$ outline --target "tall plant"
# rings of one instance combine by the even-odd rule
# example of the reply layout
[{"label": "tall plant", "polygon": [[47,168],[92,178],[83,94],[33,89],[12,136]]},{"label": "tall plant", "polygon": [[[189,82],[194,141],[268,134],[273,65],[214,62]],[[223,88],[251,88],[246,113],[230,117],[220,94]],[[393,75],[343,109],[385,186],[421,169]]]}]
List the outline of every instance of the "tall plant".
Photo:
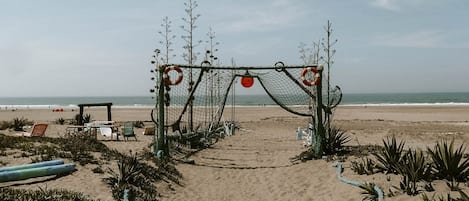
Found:
[{"label": "tall plant", "polygon": [[309,65],[313,63],[313,55],[312,48],[308,47],[306,43],[302,42],[301,42],[298,47],[300,56],[299,58],[302,60],[304,65]]},{"label": "tall plant", "polygon": [[[210,94],[210,102],[209,100],[210,108],[209,110],[210,114],[210,121],[214,121],[215,115],[215,105],[219,100],[221,97],[220,81],[221,83],[220,73],[214,73],[213,71],[209,71],[208,81],[206,84]],[[208,40],[206,40],[207,45],[205,53],[205,60],[210,62],[210,64],[214,64],[214,62],[218,62],[219,64],[219,60],[217,56],[215,56],[216,52],[218,52],[218,48],[217,47],[220,43],[215,40],[216,36],[214,30],[213,32],[212,27],[210,27],[208,32],[207,34]]]},{"label": "tall plant", "polygon": [[185,3],[184,4],[186,7],[185,11],[187,15],[187,17],[183,17],[182,20],[187,24],[186,26],[182,25],[181,28],[185,31],[187,35],[180,36],[186,43],[183,47],[187,52],[183,54],[183,58],[187,61],[189,65],[191,65],[197,60],[197,56],[194,52],[194,48],[201,44],[202,42],[201,40],[197,41],[194,41],[194,32],[197,27],[196,22],[201,15],[199,14],[195,14],[194,12],[198,5],[197,1],[189,0]]},{"label": "tall plant", "polygon": [[[197,58],[194,52],[194,48],[202,43],[201,39],[200,41],[194,42],[194,36],[193,38],[194,30],[197,28],[196,23],[197,20],[200,16],[200,14],[195,14],[194,11],[198,6],[197,2],[192,0],[188,0],[188,2],[184,3],[186,7],[185,11],[188,16],[181,19],[187,24],[186,26],[182,25],[181,28],[188,34],[180,37],[187,43],[183,47],[187,52],[183,54],[183,58],[187,61],[189,65],[193,65]],[[193,129],[193,97],[190,97],[189,106],[189,128],[191,132]],[[188,93],[191,94],[193,87],[194,82],[193,77],[192,67],[189,70],[189,86]]]},{"label": "tall plant", "polygon": [[176,55],[170,53],[174,50],[171,47],[173,43],[174,38],[177,36],[171,33],[172,32],[171,28],[172,20],[171,22],[167,16],[164,19],[163,17],[163,22],[161,25],[163,31],[158,31],[158,32],[163,38],[159,43],[164,46],[164,51],[161,59],[163,63],[168,64],[170,59],[170,58],[174,58]]},{"label": "tall plant", "polygon": [[207,33],[208,40],[206,42],[208,46],[208,48],[206,48],[206,60],[210,61],[211,65],[212,64],[216,61],[218,61],[218,57],[215,56],[215,53],[218,52],[218,48],[216,48],[220,43],[215,41],[216,36],[214,31],[213,31],[212,27],[210,27],[208,32]]},{"label": "tall plant", "polygon": [[[335,44],[339,41],[336,39],[332,39],[332,35],[333,31],[332,26],[332,24],[328,19],[327,24],[324,28],[326,32],[326,38],[321,39],[321,46],[324,52],[325,56],[325,57],[322,58],[326,65],[325,64],[326,70],[326,75],[327,83],[326,90],[327,96],[326,105],[329,109],[332,105],[331,91],[330,72],[331,68],[334,62],[332,58],[335,55],[336,51],[334,48]],[[331,123],[332,113],[326,113],[326,120],[325,118],[326,124],[326,131],[330,129]]]}]

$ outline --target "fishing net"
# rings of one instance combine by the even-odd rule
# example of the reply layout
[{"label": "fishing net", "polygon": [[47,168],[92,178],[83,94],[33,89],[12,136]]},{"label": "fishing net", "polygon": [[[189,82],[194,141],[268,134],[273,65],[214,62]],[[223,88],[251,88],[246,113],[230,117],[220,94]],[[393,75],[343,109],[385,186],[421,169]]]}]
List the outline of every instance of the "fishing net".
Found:
[{"label": "fishing net", "polygon": [[[253,70],[248,69],[244,70],[235,70],[236,68],[229,69],[220,67],[198,68],[193,68],[190,66],[179,65],[182,70],[183,81],[177,85],[170,85],[165,87],[165,125],[173,131],[182,133],[198,131],[208,131],[212,130],[220,124],[226,102],[234,81],[240,77],[247,76],[246,73],[257,79],[270,98],[278,105],[284,109],[294,114],[302,116],[315,116],[315,100],[316,86],[305,86],[300,78],[303,68],[295,67],[287,67],[281,66],[267,69],[257,68]],[[333,89],[323,101],[323,105],[328,106],[325,110],[331,110],[340,102],[342,95],[339,87]],[[174,80],[180,75],[175,71],[168,71],[169,80]],[[313,80],[315,73],[307,73],[304,77],[308,80]]]},{"label": "fishing net", "polygon": [[[314,94],[315,86],[309,87],[306,86],[301,83],[300,77],[302,68],[288,69],[287,68],[281,71],[277,70],[269,70],[258,74],[258,79],[260,83],[266,92],[274,102],[284,109],[292,113],[302,116],[311,116],[311,105],[314,101]],[[307,77],[313,76],[308,74],[306,79],[311,79]]]},{"label": "fishing net", "polygon": [[[178,131],[182,133],[189,131],[200,131],[209,130],[213,127],[217,126],[220,120],[224,106],[224,101],[229,91],[230,83],[225,81],[232,79],[231,71],[213,69],[209,70],[182,68],[184,81],[177,85],[171,85],[166,87],[165,96],[165,125],[171,128],[173,132]],[[168,72],[170,79],[179,76],[176,72]],[[192,72],[192,87],[190,84]],[[189,90],[191,86],[194,90]]]}]

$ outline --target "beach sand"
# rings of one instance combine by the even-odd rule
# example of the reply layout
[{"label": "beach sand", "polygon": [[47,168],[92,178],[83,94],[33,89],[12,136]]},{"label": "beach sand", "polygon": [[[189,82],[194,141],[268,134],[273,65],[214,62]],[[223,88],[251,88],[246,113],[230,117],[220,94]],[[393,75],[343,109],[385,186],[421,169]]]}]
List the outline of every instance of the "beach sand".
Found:
[{"label": "beach sand", "polygon": [[[296,128],[307,126],[308,119],[291,114],[277,107],[244,107],[236,109],[235,119],[242,127],[232,136],[226,137],[210,148],[198,152],[191,156],[196,165],[177,163],[176,168],[184,175],[180,185],[160,181],[157,189],[161,194],[161,200],[362,200],[360,188],[339,182],[336,176],[337,170],[331,166],[336,161],[317,160],[293,163],[291,159],[305,150],[301,141],[296,141]],[[336,110],[334,124],[347,131],[352,140],[347,145],[381,145],[384,138],[394,135],[399,139],[407,141],[407,147],[424,149],[443,139],[454,139],[457,144],[469,144],[469,106],[406,106],[384,107],[341,106]],[[109,189],[101,180],[105,175],[98,175],[91,172],[95,165],[78,166],[78,170],[71,175],[48,181],[42,181],[31,184],[30,180],[4,183],[0,185],[32,189],[45,188],[63,188],[84,193],[94,199],[113,200]],[[46,136],[57,137],[64,133],[66,126],[53,124],[53,121],[58,118],[72,119],[77,111],[54,112],[40,109],[26,110],[0,110],[0,120],[10,120],[16,117],[24,117],[37,122],[47,122],[51,125],[46,132]],[[345,169],[343,177],[356,181],[365,181],[374,182],[383,188],[386,194],[391,186],[399,186],[400,176],[377,174],[366,176],[359,176],[350,170],[350,162],[355,157],[349,157],[344,164]],[[142,136],[142,129],[136,129],[138,141],[103,141],[108,147],[124,152],[137,152],[148,146],[154,136]],[[150,109],[119,109],[112,109],[113,120],[120,122],[125,121],[150,121]],[[106,109],[89,108],[84,113],[90,113],[95,120],[106,120]],[[11,158],[0,156],[0,160],[16,165],[31,162],[24,158]],[[420,196],[396,195],[385,200],[421,200]],[[438,192],[448,192],[444,182],[434,182]],[[15,132],[5,130],[0,132],[10,136]],[[225,114],[227,120],[231,116],[229,108]],[[461,185],[466,193],[469,188]]]}]

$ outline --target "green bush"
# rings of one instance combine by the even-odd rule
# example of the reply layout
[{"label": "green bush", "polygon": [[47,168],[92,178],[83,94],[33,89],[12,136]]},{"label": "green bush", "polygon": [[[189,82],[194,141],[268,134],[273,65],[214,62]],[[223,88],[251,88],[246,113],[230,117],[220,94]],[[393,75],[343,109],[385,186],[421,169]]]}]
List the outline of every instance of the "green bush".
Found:
[{"label": "green bush", "polygon": [[0,121],[0,130],[5,130],[11,127],[10,122],[8,121]]},{"label": "green bush", "polygon": [[435,145],[433,149],[428,148],[428,152],[429,152],[432,159],[432,166],[435,174],[437,178],[444,179],[451,181],[463,182],[468,181],[469,173],[469,158],[463,158],[465,150],[464,145],[462,145],[458,148],[454,147],[454,140],[448,143],[447,141],[439,142]]},{"label": "green bush", "polygon": [[56,124],[63,125],[65,124],[65,119],[61,117],[55,120],[55,122]]},{"label": "green bush", "polygon": [[58,147],[53,145],[48,145],[40,144],[42,145],[36,146],[34,147],[32,151],[33,152],[32,154],[37,156],[39,157],[32,158],[32,163],[35,163],[45,161],[49,161],[55,159],[56,157],[63,156],[59,154]]},{"label": "green bush", "polygon": [[19,189],[15,189],[6,187],[4,188],[0,188],[0,196],[1,200],[6,201],[30,201],[34,200],[39,201],[62,201],[66,200],[81,201],[93,201],[93,199],[89,198],[81,193],[65,190],[51,189],[53,190],[41,189],[37,190]]},{"label": "green bush", "polygon": [[93,138],[82,138],[77,136],[64,139],[65,138],[50,138],[46,137],[38,138],[21,138],[0,134],[0,147],[5,148],[19,149],[24,152],[21,154],[25,157],[38,156],[32,160],[39,161],[56,158],[69,158],[76,162],[78,162],[82,165],[90,163],[97,163],[97,161],[91,153],[92,152],[99,152],[105,155],[110,155],[114,158],[118,155],[107,147],[102,143]]},{"label": "green bush", "polygon": [[103,171],[101,166],[99,166],[97,167],[92,169],[92,171],[93,173],[102,174],[104,173],[104,169]]},{"label": "green bush", "polygon": [[403,150],[405,143],[406,142],[402,141],[398,144],[395,137],[393,135],[391,139],[387,138],[386,140],[383,140],[384,147],[379,151],[377,153],[373,153],[374,157],[375,156],[379,163],[377,167],[382,171],[386,173],[394,173],[394,174],[398,173],[397,169],[399,164],[400,164],[403,157]]},{"label": "green bush", "polygon": [[92,118],[93,117],[89,114],[85,114],[82,116],[79,115],[81,114],[76,114],[74,120],[75,124],[77,125],[81,118],[81,120],[82,124],[89,123],[91,122]]},{"label": "green bush", "polygon": [[92,120],[92,116],[89,114],[85,114],[83,117],[83,123],[90,123]]},{"label": "green bush", "polygon": [[14,129],[16,131],[23,131],[23,127],[28,125],[32,125],[33,123],[34,122],[30,121],[27,119],[23,117],[19,118],[14,118],[10,124],[10,128]]},{"label": "green bush", "polygon": [[91,153],[91,151],[95,151],[95,150],[92,146],[95,140],[95,139],[88,138],[84,138],[79,136],[72,136],[74,137],[67,138],[67,139],[62,145],[62,149],[66,151],[70,152],[70,156],[67,158],[71,158],[73,161],[81,163],[80,164],[80,165],[84,165],[89,163],[94,164],[98,163],[97,162],[95,158]]}]

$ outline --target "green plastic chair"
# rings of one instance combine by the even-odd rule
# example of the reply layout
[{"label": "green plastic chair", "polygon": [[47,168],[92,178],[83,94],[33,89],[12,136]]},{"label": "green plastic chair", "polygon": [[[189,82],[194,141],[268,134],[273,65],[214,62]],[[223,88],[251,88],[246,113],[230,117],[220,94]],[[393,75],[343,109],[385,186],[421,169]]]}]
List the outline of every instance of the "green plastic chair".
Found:
[{"label": "green plastic chair", "polygon": [[125,122],[124,124],[123,135],[125,140],[128,140],[129,137],[134,137],[137,142],[137,140],[136,136],[134,132],[133,122]]}]

